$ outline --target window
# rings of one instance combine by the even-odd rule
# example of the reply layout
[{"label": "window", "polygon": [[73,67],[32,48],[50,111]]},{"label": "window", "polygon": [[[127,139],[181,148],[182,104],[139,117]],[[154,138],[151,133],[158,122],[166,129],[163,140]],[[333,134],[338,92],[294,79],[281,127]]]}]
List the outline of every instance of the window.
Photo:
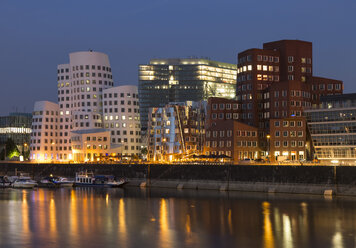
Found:
[{"label": "window", "polygon": [[276,137],[280,137],[280,131],[276,131],[275,134]]},{"label": "window", "polygon": [[288,66],[288,72],[293,72],[294,68],[293,66]]},{"label": "window", "polygon": [[280,145],[280,141],[275,141],[275,147],[279,147]]},{"label": "window", "polygon": [[283,127],[288,127],[288,121],[283,121]]},{"label": "window", "polygon": [[294,62],[294,57],[292,56],[288,56],[288,62],[290,63]]},{"label": "window", "polygon": [[274,124],[275,127],[279,127],[280,126],[280,122],[279,121],[275,121]]},{"label": "window", "polygon": [[224,137],[225,135],[225,131],[223,130],[221,131],[220,131],[219,135],[220,137]]}]

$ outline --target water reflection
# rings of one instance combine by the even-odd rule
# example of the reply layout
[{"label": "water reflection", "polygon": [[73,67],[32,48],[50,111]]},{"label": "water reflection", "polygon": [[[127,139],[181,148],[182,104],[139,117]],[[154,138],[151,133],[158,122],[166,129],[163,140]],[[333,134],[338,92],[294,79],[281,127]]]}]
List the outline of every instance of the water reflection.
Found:
[{"label": "water reflection", "polygon": [[327,201],[320,197],[272,196],[261,194],[251,194],[231,193],[227,196],[218,192],[184,191],[143,191],[139,189],[78,189],[45,190],[41,188],[36,191],[5,189],[0,191],[0,247],[7,247],[125,247],[247,247],[354,247],[356,238],[356,199],[352,198]]},{"label": "water reflection", "polygon": [[272,228],[272,224],[270,218],[270,203],[266,202],[263,202],[262,205],[264,220],[264,233],[263,237],[264,243],[264,247],[269,248],[273,248],[274,246],[274,240]]}]

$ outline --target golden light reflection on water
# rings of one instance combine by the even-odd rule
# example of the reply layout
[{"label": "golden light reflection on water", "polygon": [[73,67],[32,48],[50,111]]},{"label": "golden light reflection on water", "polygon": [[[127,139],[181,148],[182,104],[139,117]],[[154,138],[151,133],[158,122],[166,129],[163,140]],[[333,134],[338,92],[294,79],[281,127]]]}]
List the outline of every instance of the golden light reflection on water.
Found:
[{"label": "golden light reflection on water", "polygon": [[291,226],[290,217],[287,215],[283,214],[283,247],[288,248],[289,248],[293,247],[293,243],[292,230]]},{"label": "golden light reflection on water", "polygon": [[270,203],[266,202],[263,202],[262,205],[262,209],[264,220],[264,229],[263,227],[264,232],[263,237],[264,247],[267,248],[273,248],[274,246],[274,238],[273,234],[272,225],[270,218]]},{"label": "golden light reflection on water", "polygon": [[232,234],[233,232],[232,217],[232,213],[230,208],[228,211],[228,221],[229,233]]},{"label": "golden light reflection on water", "polygon": [[55,201],[53,197],[53,195],[50,201],[49,210],[49,216],[50,230],[50,234],[51,238],[55,239],[57,234],[57,230],[56,226],[57,226],[56,214],[56,210]]},{"label": "golden light reflection on water", "polygon": [[311,242],[315,242],[324,238],[323,243],[327,247],[353,247],[355,243],[355,236],[350,236],[356,229],[356,213],[352,205],[343,204],[339,209],[335,203],[328,206],[319,202],[301,201],[294,202],[271,200],[272,202],[247,200],[215,201],[196,199],[193,208],[189,199],[179,198],[149,198],[149,204],[141,204],[147,199],[141,198],[135,199],[123,197],[119,191],[107,191],[82,189],[58,190],[47,190],[39,189],[35,191],[12,191],[16,197],[6,201],[0,199],[0,207],[2,211],[0,233],[0,247],[6,247],[3,237],[10,237],[20,242],[15,247],[24,247],[35,240],[44,239],[53,242],[47,247],[81,247],[89,244],[95,247],[97,241],[100,247],[108,247],[115,243],[119,247],[132,247],[138,243],[143,246],[148,243],[147,247],[216,247],[217,243],[210,242],[212,236],[220,246],[241,247],[264,247],[268,248],[281,247],[289,248],[296,247],[310,247]]},{"label": "golden light reflection on water", "polygon": [[186,216],[185,229],[187,234],[190,235],[191,233],[191,225],[190,216],[188,213]]},{"label": "golden light reflection on water", "polygon": [[124,200],[121,198],[120,197],[119,204],[118,222],[119,226],[118,225],[119,232],[120,242],[122,245],[123,246],[127,246],[127,230],[125,206]]},{"label": "golden light reflection on water", "polygon": [[74,235],[78,234],[77,233],[78,227],[78,217],[77,208],[76,191],[73,189],[72,188],[70,195],[70,232]]},{"label": "golden light reflection on water", "polygon": [[22,192],[22,204],[21,208],[22,224],[22,230],[25,239],[29,239],[30,237],[29,219],[29,209],[27,200],[27,196],[26,192]]},{"label": "golden light reflection on water", "polygon": [[342,248],[344,247],[343,238],[341,231],[341,225],[340,220],[337,220],[335,225],[335,229],[336,229],[334,234],[332,238],[332,242],[333,248]]},{"label": "golden light reflection on water", "polygon": [[160,247],[162,247],[166,248],[171,247],[172,238],[171,235],[169,228],[168,215],[168,209],[167,202],[166,200],[162,198],[160,202],[160,218],[159,222],[160,226],[159,239],[159,243]]}]

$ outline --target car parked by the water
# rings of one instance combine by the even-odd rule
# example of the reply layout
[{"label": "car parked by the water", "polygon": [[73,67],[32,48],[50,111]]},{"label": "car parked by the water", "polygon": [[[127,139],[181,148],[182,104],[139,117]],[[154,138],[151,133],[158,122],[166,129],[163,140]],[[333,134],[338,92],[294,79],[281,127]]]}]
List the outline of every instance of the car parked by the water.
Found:
[{"label": "car parked by the water", "polygon": [[246,165],[255,163],[255,161],[249,158],[246,158],[237,162],[239,163],[237,164],[242,165]]}]

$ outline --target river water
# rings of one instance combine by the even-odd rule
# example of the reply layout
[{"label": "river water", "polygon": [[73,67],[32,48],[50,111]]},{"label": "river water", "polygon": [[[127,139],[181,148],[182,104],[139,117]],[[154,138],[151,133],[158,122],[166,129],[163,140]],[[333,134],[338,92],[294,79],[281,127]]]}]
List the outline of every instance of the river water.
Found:
[{"label": "river water", "polygon": [[175,190],[151,190],[136,188],[114,189],[72,188],[62,189],[42,189],[32,190],[0,189],[0,247],[148,247],[159,247],[163,248],[178,247],[298,247],[356,247],[356,198],[342,198],[326,199],[322,196],[246,193],[231,192]]}]

